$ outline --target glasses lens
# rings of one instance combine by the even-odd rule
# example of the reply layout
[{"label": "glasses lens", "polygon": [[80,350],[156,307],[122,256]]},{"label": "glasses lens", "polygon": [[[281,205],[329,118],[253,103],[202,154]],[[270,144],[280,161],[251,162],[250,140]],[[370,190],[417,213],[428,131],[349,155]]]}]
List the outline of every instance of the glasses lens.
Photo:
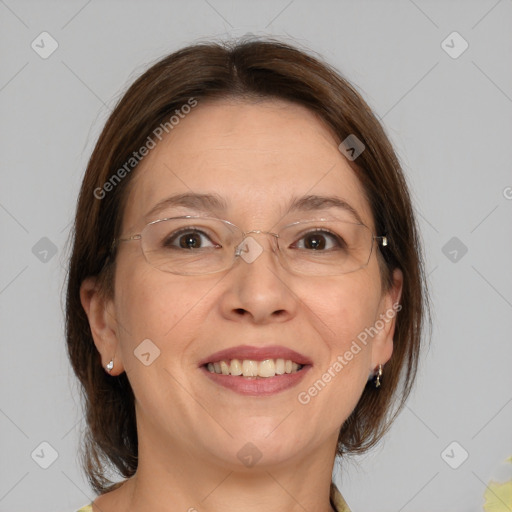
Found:
[{"label": "glasses lens", "polygon": [[228,268],[234,257],[234,247],[240,238],[240,234],[236,227],[220,220],[207,218],[175,218],[156,221],[147,225],[142,233],[142,248],[147,261],[154,267],[162,271],[185,275],[193,275],[213,273]]},{"label": "glasses lens", "polygon": [[[240,229],[226,221],[205,217],[182,217],[155,221],[147,225],[142,232],[142,249],[145,257],[149,264],[162,271],[182,275],[198,275],[218,272],[230,268],[235,258],[235,251],[242,241],[243,235]],[[367,227],[361,224],[336,220],[296,222],[284,228],[278,235],[279,256],[284,266],[293,272],[308,275],[338,275],[355,271],[367,265],[371,254],[373,243],[373,235]],[[252,262],[243,258],[248,263]]]},{"label": "glasses lens", "polygon": [[373,243],[373,236],[370,230],[365,225],[344,221],[321,221],[301,222],[290,225],[282,230],[279,241],[281,256],[290,270],[298,273],[310,275],[338,275],[355,271],[367,265],[370,257]]}]

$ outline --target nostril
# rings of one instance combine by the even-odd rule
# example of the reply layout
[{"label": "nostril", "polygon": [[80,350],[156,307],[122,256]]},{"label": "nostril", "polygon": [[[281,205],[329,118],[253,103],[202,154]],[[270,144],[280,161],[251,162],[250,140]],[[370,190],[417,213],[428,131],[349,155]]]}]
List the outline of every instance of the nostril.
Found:
[{"label": "nostril", "polygon": [[239,315],[242,316],[248,313],[245,309],[241,308],[238,308],[234,309],[234,312]]}]

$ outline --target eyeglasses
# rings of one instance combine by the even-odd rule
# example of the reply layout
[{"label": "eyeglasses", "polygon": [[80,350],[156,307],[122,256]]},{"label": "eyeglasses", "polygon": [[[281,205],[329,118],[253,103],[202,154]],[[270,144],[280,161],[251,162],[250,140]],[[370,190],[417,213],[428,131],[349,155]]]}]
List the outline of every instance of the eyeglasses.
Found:
[{"label": "eyeglasses", "polygon": [[241,258],[247,263],[253,263],[265,249],[252,235],[271,235],[271,246],[282,266],[292,273],[317,276],[339,275],[353,272],[366,266],[370,259],[374,241],[386,246],[388,242],[387,236],[374,236],[368,227],[362,224],[339,220],[328,220],[300,221],[284,226],[278,233],[256,230],[245,232],[228,221],[215,218],[194,216],[183,216],[156,220],[147,224],[142,231],[127,238],[121,238],[113,240],[112,249],[120,242],[140,240],[144,257],[151,266],[162,271],[180,275],[197,275],[212,274],[230,269],[237,259]]}]

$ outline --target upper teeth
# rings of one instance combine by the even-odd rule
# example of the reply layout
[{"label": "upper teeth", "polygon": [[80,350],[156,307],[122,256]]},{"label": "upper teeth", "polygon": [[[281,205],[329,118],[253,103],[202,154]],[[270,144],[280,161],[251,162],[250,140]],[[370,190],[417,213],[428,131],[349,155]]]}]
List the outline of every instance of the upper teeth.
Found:
[{"label": "upper teeth", "polygon": [[249,377],[272,377],[276,375],[280,375],[286,373],[293,373],[301,369],[302,365],[291,361],[291,360],[277,359],[267,359],[262,361],[250,360],[242,360],[234,359],[230,361],[221,360],[220,362],[208,363],[207,368],[212,373]]}]

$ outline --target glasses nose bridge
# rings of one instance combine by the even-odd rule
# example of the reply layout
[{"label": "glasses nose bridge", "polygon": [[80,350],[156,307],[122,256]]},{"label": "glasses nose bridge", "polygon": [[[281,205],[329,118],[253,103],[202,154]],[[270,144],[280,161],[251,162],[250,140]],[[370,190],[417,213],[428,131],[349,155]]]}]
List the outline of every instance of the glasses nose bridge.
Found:
[{"label": "glasses nose bridge", "polygon": [[271,248],[274,253],[279,247],[277,240],[280,238],[278,233],[273,232],[269,231],[259,230],[253,230],[245,232],[240,230],[241,232],[241,238],[235,249],[235,256],[241,256],[242,253],[247,251],[245,250],[247,238],[251,238],[251,235],[265,235],[269,235],[273,238],[270,239],[276,242],[274,243],[271,242]]},{"label": "glasses nose bridge", "polygon": [[268,231],[260,230],[250,230],[252,231],[244,232],[243,233],[244,238],[253,233],[256,234],[264,234],[271,235],[275,238],[279,238],[279,236],[277,233]]},{"label": "glasses nose bridge", "polygon": [[261,230],[252,230],[247,232],[243,232],[243,236],[242,243],[246,238],[252,234],[258,234],[267,235],[267,239],[269,234],[272,237],[271,240],[276,242],[275,245],[273,243],[271,244],[273,249],[274,249],[279,246],[277,242],[280,237],[279,234],[274,232]]}]

